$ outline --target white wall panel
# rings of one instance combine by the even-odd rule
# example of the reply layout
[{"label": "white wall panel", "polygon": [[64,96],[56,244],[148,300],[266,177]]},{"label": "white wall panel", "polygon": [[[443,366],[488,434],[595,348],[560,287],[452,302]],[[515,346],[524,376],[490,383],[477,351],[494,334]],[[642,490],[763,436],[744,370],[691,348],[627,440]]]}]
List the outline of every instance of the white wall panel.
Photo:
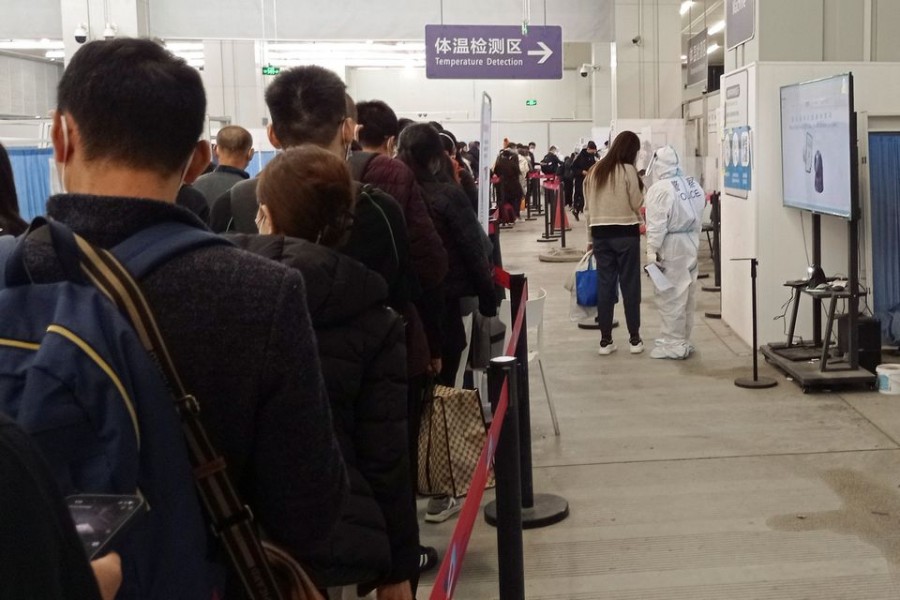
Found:
[{"label": "white wall panel", "polygon": [[[348,86],[350,94],[357,100],[381,99],[388,103],[399,113],[426,113],[456,120],[474,120],[479,118],[481,93],[486,90],[493,100],[493,113],[496,120],[590,119],[590,78],[581,78],[577,71],[565,71],[563,79],[547,81],[441,80],[426,79],[424,69],[348,69]],[[524,103],[529,99],[537,99],[537,106],[529,107]]]},{"label": "white wall panel", "polygon": [[[63,36],[60,0],[0,0],[0,39],[11,38],[48,38],[59,39]],[[72,23],[70,34],[76,29],[77,23]]]},{"label": "white wall panel", "polygon": [[[759,330],[761,343],[783,340],[783,323],[772,319],[782,313],[782,306],[789,293],[782,285],[785,280],[801,278],[807,265],[800,211],[782,207],[781,135],[780,126],[780,87],[849,71],[854,72],[856,110],[874,115],[896,114],[896,98],[900,96],[900,63],[762,63],[750,69],[750,125],[753,130],[753,188],[747,200],[722,195],[722,310],[724,319],[748,344],[751,338],[749,267],[744,264],[731,262],[732,258],[758,256],[760,260],[759,284]],[[822,217],[823,267],[827,274],[847,273],[847,221],[831,217]],[[810,338],[810,303],[803,301],[797,334]],[[809,245],[811,223],[809,214],[804,214],[806,237]]]},{"label": "white wall panel", "polygon": [[61,72],[61,66],[45,62],[0,55],[0,114],[5,115],[34,116],[47,116],[56,104],[56,88]]}]

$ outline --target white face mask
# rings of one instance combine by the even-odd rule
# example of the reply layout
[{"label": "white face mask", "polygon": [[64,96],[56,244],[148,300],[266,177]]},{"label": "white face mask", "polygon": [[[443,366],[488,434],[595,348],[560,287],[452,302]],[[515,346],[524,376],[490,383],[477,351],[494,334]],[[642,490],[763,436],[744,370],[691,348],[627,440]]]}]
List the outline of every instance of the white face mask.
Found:
[{"label": "white face mask", "polygon": [[65,173],[68,151],[69,139],[67,123],[66,119],[64,115],[60,115],[60,126],[63,138],[63,144],[62,161],[57,163],[57,170],[56,170],[59,189],[61,193],[68,193],[65,184]]},{"label": "white face mask", "polygon": [[271,226],[267,217],[261,206],[259,206],[255,222],[259,234],[266,235],[271,234]]},{"label": "white face mask", "polygon": [[193,158],[196,150],[191,152],[191,154],[186,162],[182,172],[180,180],[183,185],[186,177],[187,173],[190,168],[192,164]]}]

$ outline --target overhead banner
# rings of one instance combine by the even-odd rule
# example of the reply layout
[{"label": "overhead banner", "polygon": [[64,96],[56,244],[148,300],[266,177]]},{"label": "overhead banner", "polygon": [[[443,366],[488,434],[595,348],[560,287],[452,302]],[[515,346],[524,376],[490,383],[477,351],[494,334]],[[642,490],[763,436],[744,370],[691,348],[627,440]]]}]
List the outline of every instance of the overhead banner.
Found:
[{"label": "overhead banner", "polygon": [[756,13],[755,5],[757,0],[725,0],[726,10],[726,43],[729,50],[752,39],[755,35]]},{"label": "overhead banner", "polygon": [[426,75],[428,79],[561,79],[563,72],[562,49],[562,28],[558,26],[530,26],[524,35],[522,26],[458,25],[425,25]]},{"label": "overhead banner", "polygon": [[489,220],[491,185],[491,170],[493,162],[494,152],[491,146],[492,126],[492,99],[487,93],[483,91],[482,99],[480,133],[479,166],[478,178],[479,182],[479,209],[478,214],[479,220],[487,234],[489,230]]},{"label": "overhead banner", "polygon": [[707,46],[708,48],[708,33],[707,29],[703,29],[700,33],[690,38],[688,48],[688,59],[687,66],[688,70],[687,85],[691,86],[699,84],[707,85],[709,72]]}]

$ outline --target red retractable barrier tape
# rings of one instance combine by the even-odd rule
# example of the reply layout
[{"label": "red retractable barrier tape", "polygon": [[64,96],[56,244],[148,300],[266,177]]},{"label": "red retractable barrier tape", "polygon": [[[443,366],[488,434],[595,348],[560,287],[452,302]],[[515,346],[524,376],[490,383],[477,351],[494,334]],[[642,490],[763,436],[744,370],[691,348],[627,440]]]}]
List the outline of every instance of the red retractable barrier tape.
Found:
[{"label": "red retractable barrier tape", "polygon": [[[453,596],[475,522],[479,514],[481,502],[496,450],[508,405],[508,383],[505,380],[497,407],[469,489],[469,493],[465,501],[430,595],[430,600],[451,600]],[[524,293],[506,351],[507,356],[514,356],[525,315],[527,292],[527,284]],[[509,288],[509,273],[499,268],[495,268],[495,280],[504,287]]]}]

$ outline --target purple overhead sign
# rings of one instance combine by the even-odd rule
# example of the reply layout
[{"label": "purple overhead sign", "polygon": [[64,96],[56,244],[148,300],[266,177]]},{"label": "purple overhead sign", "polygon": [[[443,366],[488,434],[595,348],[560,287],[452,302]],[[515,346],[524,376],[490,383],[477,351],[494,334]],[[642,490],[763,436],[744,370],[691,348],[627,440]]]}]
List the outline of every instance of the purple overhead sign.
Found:
[{"label": "purple overhead sign", "polygon": [[527,36],[519,26],[457,25],[426,25],[426,76],[431,79],[561,79],[563,74],[562,59],[562,28],[558,26],[529,26]]}]

